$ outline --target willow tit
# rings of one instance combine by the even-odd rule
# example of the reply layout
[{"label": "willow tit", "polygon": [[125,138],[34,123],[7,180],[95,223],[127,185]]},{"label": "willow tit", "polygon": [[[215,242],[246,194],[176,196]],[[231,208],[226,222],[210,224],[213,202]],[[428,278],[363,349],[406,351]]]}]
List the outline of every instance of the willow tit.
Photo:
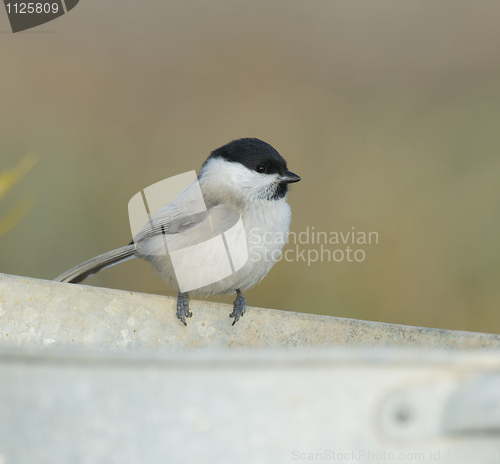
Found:
[{"label": "willow tit", "polygon": [[[180,287],[169,254],[161,251],[165,249],[165,236],[175,248],[206,240],[208,231],[214,235],[214,223],[222,230],[241,218],[247,249],[242,250],[246,255],[251,246],[252,258],[247,260],[240,268],[223,279],[192,291],[199,295],[237,294],[231,316],[234,325],[246,311],[246,301],[242,293],[261,281],[279,258],[288,234],[291,220],[291,209],[286,200],[288,184],[300,181],[299,176],[287,170],[287,163],[272,146],[256,138],[245,138],[233,141],[213,151],[203,165],[196,182],[185,189],[169,204],[157,212],[128,245],[88,260],[56,278],[58,282],[79,283],[89,276],[109,266],[137,257],[147,260],[156,268],[166,283],[178,292],[177,307],[177,317],[186,325],[186,318],[193,316],[189,309],[189,294]],[[206,207],[206,212],[193,213],[190,208],[199,189]],[[206,262],[207,273],[212,271],[213,262]],[[269,240],[268,237],[284,236],[285,240]],[[238,261],[238,256],[233,254],[232,259]],[[190,270],[191,262],[184,262]],[[204,272],[197,267],[196,272]]]}]

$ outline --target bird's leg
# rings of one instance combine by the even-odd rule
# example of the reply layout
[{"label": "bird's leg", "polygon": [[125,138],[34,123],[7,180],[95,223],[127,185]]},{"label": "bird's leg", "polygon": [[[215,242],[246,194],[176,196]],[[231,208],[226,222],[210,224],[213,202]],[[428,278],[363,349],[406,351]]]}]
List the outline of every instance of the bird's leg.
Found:
[{"label": "bird's leg", "polygon": [[228,316],[233,317],[234,317],[234,320],[232,324],[234,326],[235,323],[239,320],[241,316],[243,316],[245,312],[247,307],[245,298],[241,292],[239,288],[235,291],[237,292],[237,296],[234,302],[233,307],[233,312]]},{"label": "bird's leg", "polygon": [[189,310],[189,296],[187,292],[183,293],[179,292],[177,300],[177,311],[176,315],[182,322],[187,327],[186,318],[192,317],[192,313]]}]

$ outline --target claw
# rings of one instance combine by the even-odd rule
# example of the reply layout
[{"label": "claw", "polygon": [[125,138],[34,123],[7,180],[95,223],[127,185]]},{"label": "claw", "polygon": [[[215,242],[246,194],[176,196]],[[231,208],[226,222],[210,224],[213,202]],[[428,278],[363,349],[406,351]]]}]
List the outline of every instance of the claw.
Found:
[{"label": "claw", "polygon": [[185,326],[187,326],[186,319],[192,317],[192,312],[189,311],[189,296],[187,292],[185,293],[179,293],[177,301],[177,310],[176,314],[177,316]]},{"label": "claw", "polygon": [[233,307],[233,312],[228,316],[234,318],[234,320],[232,324],[232,326],[243,316],[245,312],[247,307],[245,298],[239,289],[237,289],[237,296],[234,302]]}]

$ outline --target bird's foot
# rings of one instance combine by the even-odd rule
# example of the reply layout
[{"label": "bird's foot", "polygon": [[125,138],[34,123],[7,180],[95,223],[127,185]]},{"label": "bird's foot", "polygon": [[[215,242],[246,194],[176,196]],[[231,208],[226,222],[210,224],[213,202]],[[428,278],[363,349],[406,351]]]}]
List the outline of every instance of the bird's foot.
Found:
[{"label": "bird's foot", "polygon": [[185,293],[179,293],[177,300],[177,311],[176,315],[182,322],[187,327],[186,318],[192,317],[192,313],[189,310],[189,296],[187,292]]},{"label": "bird's foot", "polygon": [[245,312],[247,307],[245,298],[239,289],[237,289],[237,296],[234,302],[233,307],[233,311],[229,316],[233,318],[234,316],[234,322],[233,320],[232,327],[239,320],[241,316],[243,316]]}]

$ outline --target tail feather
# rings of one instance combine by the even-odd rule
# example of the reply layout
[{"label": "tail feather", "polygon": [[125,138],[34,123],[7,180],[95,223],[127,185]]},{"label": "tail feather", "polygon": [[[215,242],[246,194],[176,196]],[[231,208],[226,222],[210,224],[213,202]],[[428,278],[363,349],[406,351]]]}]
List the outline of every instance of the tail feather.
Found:
[{"label": "tail feather", "polygon": [[124,261],[134,258],[135,245],[131,244],[93,258],[73,268],[57,277],[55,281],[70,283],[78,283],[90,276],[105,268]]}]

